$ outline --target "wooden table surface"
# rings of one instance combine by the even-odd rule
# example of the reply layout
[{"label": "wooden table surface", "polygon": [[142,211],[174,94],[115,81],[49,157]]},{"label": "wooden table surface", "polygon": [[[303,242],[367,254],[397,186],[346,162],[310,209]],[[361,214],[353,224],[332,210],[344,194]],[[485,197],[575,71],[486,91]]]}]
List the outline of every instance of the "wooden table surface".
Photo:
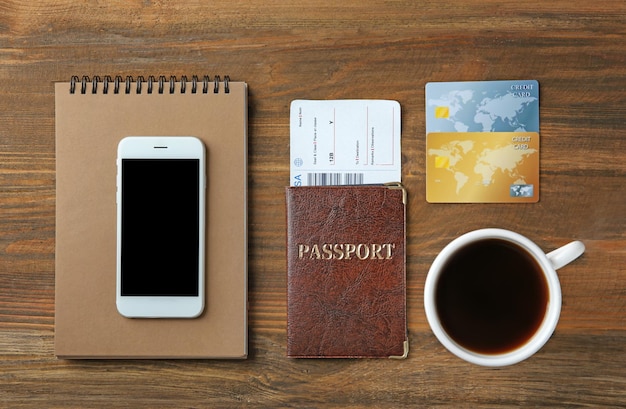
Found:
[{"label": "wooden table surface", "polygon": [[[539,406],[626,407],[626,236],[625,232],[626,4],[623,0],[521,2],[517,0],[371,1],[367,0],[257,1],[29,1],[0,1],[0,407],[332,407]],[[166,360],[66,361],[54,357],[55,136],[53,83],[78,75],[226,75],[249,84],[249,359],[245,361]],[[295,360],[286,358],[286,280],[284,187],[289,181],[289,103],[294,99],[370,98],[398,100],[402,107],[403,180],[409,192],[408,219],[408,320],[411,351],[407,360]],[[521,232],[548,251],[578,238],[588,246],[583,257],[560,271],[563,294],[562,315],[554,336],[538,354],[520,364],[500,369],[478,368],[453,356],[439,344],[426,323],[423,306],[423,285],[429,265],[447,242],[464,232],[491,225]],[[535,79],[540,82],[541,128],[541,200],[535,204],[428,204],[425,200],[425,82],[497,79]]]}]

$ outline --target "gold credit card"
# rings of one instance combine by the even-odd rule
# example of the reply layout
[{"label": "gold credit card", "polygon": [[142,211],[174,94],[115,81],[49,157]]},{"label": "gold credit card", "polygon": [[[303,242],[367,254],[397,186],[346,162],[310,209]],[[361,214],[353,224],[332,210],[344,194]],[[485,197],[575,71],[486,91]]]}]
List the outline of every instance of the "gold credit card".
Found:
[{"label": "gold credit card", "polygon": [[429,203],[531,203],[539,201],[539,134],[535,132],[433,132],[426,135],[426,198]]}]

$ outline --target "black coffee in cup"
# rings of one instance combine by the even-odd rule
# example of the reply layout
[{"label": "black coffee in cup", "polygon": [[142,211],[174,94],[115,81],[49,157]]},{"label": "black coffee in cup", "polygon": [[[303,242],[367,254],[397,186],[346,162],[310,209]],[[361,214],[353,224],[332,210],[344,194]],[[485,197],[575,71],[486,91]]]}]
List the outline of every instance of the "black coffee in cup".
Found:
[{"label": "black coffee in cup", "polygon": [[548,284],[540,266],[532,255],[518,245],[503,239],[485,238],[465,245],[452,254],[442,268],[435,290],[435,304],[442,327],[455,342],[468,350],[483,354],[499,354],[511,351],[526,343],[537,331],[545,316],[549,301]]}]

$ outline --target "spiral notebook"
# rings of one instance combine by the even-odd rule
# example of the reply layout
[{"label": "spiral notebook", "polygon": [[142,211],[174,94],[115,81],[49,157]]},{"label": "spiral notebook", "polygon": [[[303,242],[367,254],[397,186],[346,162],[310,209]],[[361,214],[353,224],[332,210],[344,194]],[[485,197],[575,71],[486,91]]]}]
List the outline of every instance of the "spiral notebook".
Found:
[{"label": "spiral notebook", "polygon": [[[73,77],[70,82],[55,83],[56,135],[56,203],[55,354],[61,358],[245,358],[247,354],[247,103],[247,83],[231,81],[228,77],[159,77],[108,77]],[[131,136],[196,136],[204,142],[207,156],[206,301],[204,314],[194,319],[132,319],[121,317],[116,308],[116,151],[119,140]]]}]

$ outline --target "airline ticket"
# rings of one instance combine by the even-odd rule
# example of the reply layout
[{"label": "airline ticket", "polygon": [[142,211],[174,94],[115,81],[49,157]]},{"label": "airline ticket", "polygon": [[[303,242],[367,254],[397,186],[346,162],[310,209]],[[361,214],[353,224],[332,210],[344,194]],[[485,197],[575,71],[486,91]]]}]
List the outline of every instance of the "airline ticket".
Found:
[{"label": "airline ticket", "polygon": [[385,100],[295,100],[291,102],[290,115],[290,186],[317,186],[375,184],[393,182],[401,182],[401,119],[400,105],[397,101]]}]

